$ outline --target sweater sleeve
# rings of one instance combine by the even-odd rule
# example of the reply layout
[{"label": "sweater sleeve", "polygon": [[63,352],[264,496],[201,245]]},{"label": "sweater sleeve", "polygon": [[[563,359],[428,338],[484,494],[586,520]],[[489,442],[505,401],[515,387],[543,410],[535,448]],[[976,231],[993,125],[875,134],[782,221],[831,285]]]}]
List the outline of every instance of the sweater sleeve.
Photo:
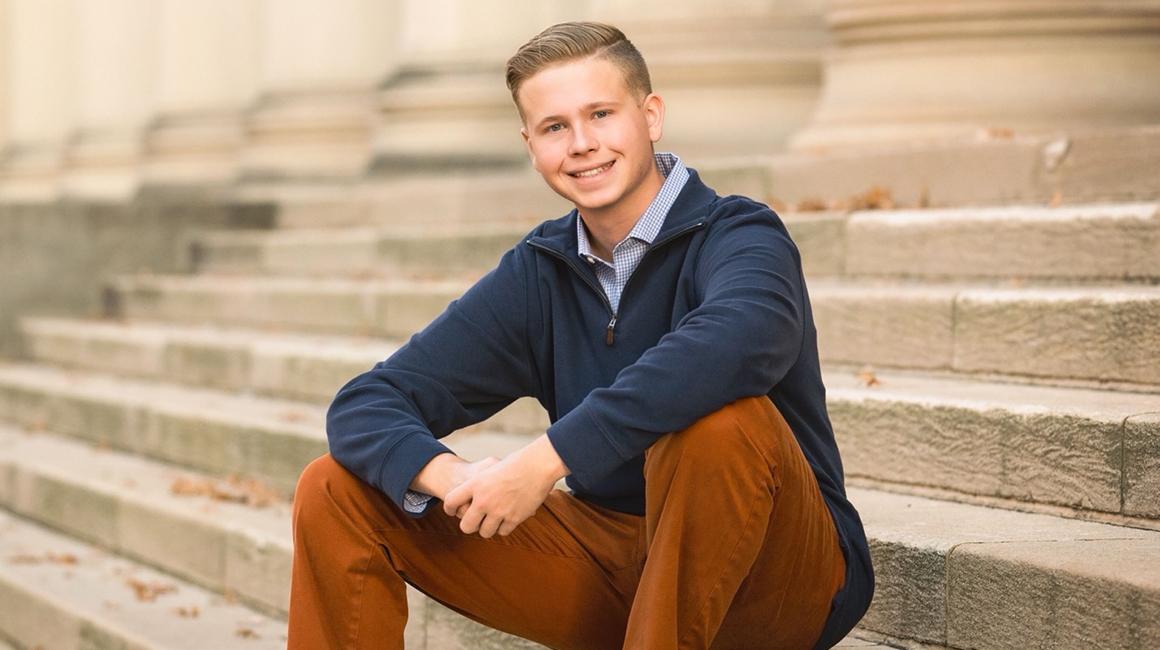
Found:
[{"label": "sweater sleeve", "polygon": [[610,386],[595,389],[576,407],[549,427],[548,438],[581,485],[591,485],[620,465],[641,454],[662,435],[686,428],[700,418],[742,397],[767,394],[797,361],[803,340],[804,289],[797,250],[780,221],[767,207],[741,200],[732,213],[713,221],[696,263],[695,282],[699,304],[634,363],[622,369]]},{"label": "sweater sleeve", "polygon": [[533,394],[534,379],[527,340],[527,282],[515,248],[503,256],[499,265],[447,307],[445,311],[388,358],[346,383],[337,393],[328,410],[326,424],[330,452],[337,462],[366,482],[374,486],[414,518],[426,513],[428,502],[415,509],[417,493],[410,493],[412,508],[407,507],[408,488],[421,469],[435,456],[452,451],[438,440],[456,430],[488,418],[519,397]]}]

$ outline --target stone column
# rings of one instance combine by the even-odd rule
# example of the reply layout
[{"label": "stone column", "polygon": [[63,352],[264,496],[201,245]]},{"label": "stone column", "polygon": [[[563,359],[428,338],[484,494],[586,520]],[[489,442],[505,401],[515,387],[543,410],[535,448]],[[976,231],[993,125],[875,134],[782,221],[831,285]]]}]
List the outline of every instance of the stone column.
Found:
[{"label": "stone column", "polygon": [[76,114],[66,151],[62,191],[69,195],[89,198],[124,199],[134,195],[140,183],[145,128],[151,115],[156,64],[156,3],[151,0],[75,0],[76,22]]},{"label": "stone column", "polygon": [[10,60],[11,19],[8,0],[0,0],[0,164],[1,166],[7,142],[9,105],[11,101],[11,89],[8,83],[8,68]]},{"label": "stone column", "polygon": [[244,135],[244,112],[254,99],[257,80],[260,0],[162,0],[159,8],[158,45],[159,49],[156,100],[157,113],[147,135],[146,184],[191,186],[228,184],[235,179]]},{"label": "stone column", "polygon": [[7,142],[0,165],[0,198],[23,200],[45,200],[55,198],[58,188],[58,177],[67,128],[72,118],[73,44],[73,8],[71,0],[8,0],[7,40],[2,61],[7,71]]},{"label": "stone column", "polygon": [[370,161],[372,140],[377,114],[377,88],[395,69],[400,0],[265,0],[261,29],[263,46],[259,77],[260,93],[247,125],[247,142],[243,156],[243,176],[249,180],[307,179],[348,179],[361,177]]},{"label": "stone column", "polygon": [[839,151],[959,141],[1083,129],[1108,129],[1160,123],[1160,4],[1127,0],[857,0],[833,0],[827,18],[837,45],[827,62],[827,80],[819,106],[810,124],[794,138],[793,149],[803,152]]},{"label": "stone column", "polygon": [[641,51],[649,66],[655,91],[667,101],[666,132],[658,148],[675,151],[693,163],[708,158],[770,154],[785,149],[788,137],[807,122],[821,87],[822,57],[828,42],[820,0],[779,0],[773,3],[750,0],[720,0],[713,3],[690,0],[592,0],[591,18],[619,26]]},{"label": "stone column", "polygon": [[504,80],[504,64],[520,45],[552,23],[581,17],[582,8],[573,9],[555,1],[529,3],[507,0],[483,3],[466,0],[449,0],[435,3],[424,0],[406,0],[402,40],[403,60],[399,75],[386,84],[379,99],[383,121],[375,144],[377,170],[392,173],[438,168],[469,168],[526,165],[528,158],[519,133],[520,123]]}]

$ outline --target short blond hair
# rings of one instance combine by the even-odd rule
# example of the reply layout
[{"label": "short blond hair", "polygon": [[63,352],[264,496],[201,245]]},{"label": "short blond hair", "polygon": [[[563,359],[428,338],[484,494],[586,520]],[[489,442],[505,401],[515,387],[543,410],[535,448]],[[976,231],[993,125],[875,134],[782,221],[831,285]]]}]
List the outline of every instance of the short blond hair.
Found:
[{"label": "short blond hair", "polygon": [[650,76],[644,58],[623,32],[614,26],[595,22],[565,22],[548,27],[519,48],[506,64],[506,81],[514,102],[523,115],[518,99],[518,92],[522,84],[529,78],[545,68],[555,64],[591,57],[599,57],[608,60],[621,70],[629,90],[641,98],[652,92]]}]

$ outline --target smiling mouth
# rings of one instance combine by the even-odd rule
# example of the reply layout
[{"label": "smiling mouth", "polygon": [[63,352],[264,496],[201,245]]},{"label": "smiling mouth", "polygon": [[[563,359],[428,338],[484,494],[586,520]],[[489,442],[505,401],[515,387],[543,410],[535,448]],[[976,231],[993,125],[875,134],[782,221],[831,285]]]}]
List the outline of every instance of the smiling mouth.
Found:
[{"label": "smiling mouth", "polygon": [[595,168],[586,171],[569,173],[569,175],[575,178],[590,178],[601,175],[610,169],[614,165],[615,160]]}]

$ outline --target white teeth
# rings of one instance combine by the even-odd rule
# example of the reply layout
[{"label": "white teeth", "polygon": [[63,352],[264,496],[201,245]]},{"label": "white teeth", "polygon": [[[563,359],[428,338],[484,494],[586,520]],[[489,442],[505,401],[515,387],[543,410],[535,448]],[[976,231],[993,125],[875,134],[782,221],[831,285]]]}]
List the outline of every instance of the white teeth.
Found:
[{"label": "white teeth", "polygon": [[574,174],[574,176],[581,177],[589,177],[594,176],[608,169],[612,164],[611,162],[597,168],[583,172],[579,172]]}]

